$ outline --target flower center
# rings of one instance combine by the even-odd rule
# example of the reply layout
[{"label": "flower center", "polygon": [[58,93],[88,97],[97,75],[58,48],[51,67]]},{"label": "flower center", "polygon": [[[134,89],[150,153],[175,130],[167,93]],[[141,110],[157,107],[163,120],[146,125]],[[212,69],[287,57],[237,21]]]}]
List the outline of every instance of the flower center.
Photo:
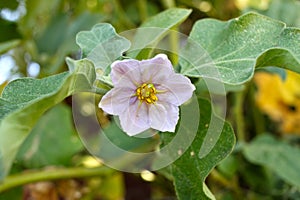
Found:
[{"label": "flower center", "polygon": [[151,83],[147,84],[145,83],[136,89],[136,95],[141,102],[143,101],[149,104],[155,103],[158,99],[156,95],[157,92],[155,86]]}]

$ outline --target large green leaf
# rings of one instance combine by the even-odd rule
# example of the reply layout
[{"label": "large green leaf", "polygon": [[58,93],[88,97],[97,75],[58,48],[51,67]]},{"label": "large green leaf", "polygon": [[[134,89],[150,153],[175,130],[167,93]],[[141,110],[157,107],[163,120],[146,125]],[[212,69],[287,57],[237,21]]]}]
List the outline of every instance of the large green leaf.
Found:
[{"label": "large green leaf", "polygon": [[[218,131],[218,128],[214,127],[224,123],[223,121],[212,114],[210,102],[199,98],[200,120],[197,134],[193,142],[187,150],[183,154],[183,155],[170,166],[172,175],[174,176],[175,188],[179,199],[193,199],[198,200],[209,199],[213,198],[209,191],[204,183],[205,179],[213,168],[232,151],[235,143],[235,137],[232,129],[229,123],[225,122],[223,128],[220,129],[221,133],[217,143],[205,157],[200,156],[200,149],[209,144],[203,142],[207,134],[208,129],[212,128],[213,130]],[[163,142],[168,143],[174,138],[174,134],[163,133],[162,136]],[[210,120],[214,120],[213,124]],[[185,136],[189,138],[189,135]]]},{"label": "large green leaf", "polygon": [[21,147],[17,156],[18,163],[28,168],[39,168],[44,167],[48,165],[70,165],[72,156],[80,150],[82,149],[82,145],[79,139],[76,135],[76,132],[73,125],[72,115],[70,107],[63,104],[59,104],[50,110],[39,120],[34,128]]},{"label": "large green leaf", "polygon": [[67,62],[70,67],[71,71],[41,79],[24,78],[13,81],[8,84],[2,93],[0,100],[0,168],[0,179],[3,179],[8,172],[20,146],[28,135],[37,121],[45,111],[61,101],[66,97],[78,91],[90,89],[95,79],[95,73],[93,64],[87,60],[74,61],[68,58]]},{"label": "large green leaf", "polygon": [[260,15],[253,13],[249,13],[237,18],[226,22],[222,22],[214,19],[206,19],[198,21],[194,26],[189,38],[189,43],[182,53],[184,59],[181,59],[180,63],[182,67],[181,72],[186,75],[193,77],[206,77],[215,79],[228,84],[240,84],[249,80],[253,75],[255,67],[274,66],[289,69],[300,73],[300,30],[295,28],[286,28],[285,24],[279,21]]},{"label": "large green leaf", "polygon": [[294,147],[284,142],[277,140],[273,137],[269,135],[265,134],[258,137],[249,144],[244,147],[243,152],[246,158],[252,163],[262,165],[267,167],[273,171],[279,176],[289,183],[298,187],[300,187],[300,159],[299,161],[300,150],[298,147]]},{"label": "large green leaf", "polygon": [[146,21],[138,28],[136,33],[134,37],[130,51],[128,55],[131,57],[138,57],[138,54],[148,54],[144,52],[149,50],[143,48],[150,46],[148,45],[155,45],[160,39],[166,35],[171,28],[181,23],[190,15],[191,11],[191,10],[179,8],[172,8],[167,10],[166,10],[150,18]]},{"label": "large green leaf", "polygon": [[104,71],[108,66],[122,55],[122,53],[129,49],[131,43],[125,38],[120,36],[116,33],[114,28],[109,24],[105,23],[101,23],[96,25],[89,31],[83,31],[78,33],[76,37],[76,41],[82,50],[83,57],[86,57],[94,63],[96,68],[100,68]]}]

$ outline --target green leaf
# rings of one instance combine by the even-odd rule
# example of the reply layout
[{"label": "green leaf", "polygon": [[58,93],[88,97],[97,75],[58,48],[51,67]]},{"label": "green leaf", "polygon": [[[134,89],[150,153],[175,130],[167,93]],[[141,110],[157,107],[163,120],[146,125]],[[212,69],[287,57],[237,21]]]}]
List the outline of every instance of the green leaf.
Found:
[{"label": "green leaf", "polygon": [[[46,71],[46,74],[55,74],[59,69],[62,65],[66,56],[67,55],[72,53],[78,51],[78,47],[75,42],[76,34],[80,31],[89,29],[96,23],[104,20],[104,16],[97,14],[84,13],[80,15],[75,18],[71,16],[67,13],[59,14],[52,17],[52,18],[45,30],[36,37],[36,42],[39,52],[34,59],[39,60],[41,64],[45,63],[42,69]],[[41,59],[39,54],[48,55],[49,59],[45,60],[45,58]]]},{"label": "green leaf", "polygon": [[9,8],[10,10],[14,10],[18,7],[19,3],[17,0],[13,0],[9,1],[0,1],[0,10],[4,8]]},{"label": "green leaf", "polygon": [[272,0],[267,10],[254,10],[257,12],[275,19],[285,22],[289,26],[293,26],[300,27],[300,14],[299,9],[300,11],[300,5],[299,1],[293,0]]},{"label": "green leaf", "polygon": [[[119,170],[125,170],[129,172],[139,171],[135,169],[141,169],[141,164],[144,168],[151,163],[153,159],[149,159],[149,156],[146,155],[146,153],[153,151],[159,142],[158,138],[153,137],[143,138],[130,137],[123,131],[118,127],[116,123],[112,123],[103,129],[105,133],[99,136],[98,149],[94,151],[97,156],[107,164],[112,167]],[[140,156],[131,156],[134,155],[139,155]]]},{"label": "green leaf", "polygon": [[6,191],[1,192],[0,194],[0,198],[1,200],[12,199],[22,199],[23,193],[23,188],[21,187],[17,187]]},{"label": "green leaf", "polygon": [[68,58],[68,64],[72,70],[71,72],[66,72],[41,79],[23,78],[15,80],[9,83],[3,91],[0,100],[0,168],[0,180],[6,176],[16,155],[19,148],[32,129],[35,124],[44,112],[56,104],[60,102],[66,97],[78,91],[87,90],[91,88],[91,86],[95,79],[95,73],[93,64],[87,60],[74,61]]},{"label": "green leaf", "polygon": [[76,37],[76,41],[82,50],[83,57],[87,58],[93,62],[96,68],[100,68],[104,71],[109,65],[121,56],[125,51],[129,49],[131,43],[125,38],[120,36],[116,33],[114,28],[109,24],[105,23],[101,23],[96,25],[89,31],[83,31],[78,33]]},{"label": "green leaf", "polygon": [[170,29],[181,23],[189,16],[192,11],[188,9],[176,8],[171,8],[160,13],[150,18],[142,24],[135,34],[133,43],[129,52],[128,53],[128,57],[138,57],[139,53],[142,58],[142,54],[146,54],[150,49],[143,49],[151,45],[154,45],[167,34]]},{"label": "green leaf", "polygon": [[238,159],[234,156],[231,154],[225,159],[217,166],[219,172],[220,171],[225,177],[229,178],[232,178],[237,172],[239,165]]},{"label": "green leaf", "polygon": [[[204,184],[205,179],[213,168],[231,152],[235,144],[235,137],[232,129],[229,123],[225,122],[221,133],[216,144],[206,156],[201,156],[200,148],[201,149],[206,147],[202,147],[210,144],[204,142],[206,136],[209,128],[215,129],[216,132],[219,129],[213,126],[223,124],[223,121],[215,116],[213,118],[210,102],[199,98],[200,120],[197,134],[189,148],[186,150],[180,158],[170,165],[175,184],[175,188],[179,199],[196,199],[194,200],[203,199],[214,199]],[[174,137],[174,133],[169,134],[165,133],[161,135],[164,143],[170,142]],[[210,119],[214,119],[214,123],[210,124]],[[208,127],[209,123],[212,127]],[[189,135],[185,136],[189,138]]]},{"label": "green leaf", "polygon": [[203,77],[212,78],[227,84],[240,84],[245,82],[252,78],[255,67],[275,66],[300,72],[300,30],[295,28],[286,28],[284,23],[264,16],[253,13],[249,13],[237,18],[226,22],[222,22],[214,19],[206,19],[198,21],[194,26],[189,38],[189,42],[182,53],[183,57],[180,61],[182,73],[188,76],[195,77]]},{"label": "green leaf", "polygon": [[[126,151],[143,151],[147,152],[147,150],[153,148],[153,144],[157,145],[158,142],[156,138],[151,137],[147,138],[141,138],[131,137],[126,134],[114,121],[113,123],[103,129],[106,133],[106,137],[115,145]],[[104,142],[101,146],[105,149],[105,145]]]},{"label": "green leaf", "polygon": [[282,141],[277,140],[273,137],[269,135],[265,134],[256,138],[249,144],[244,147],[243,152],[245,156],[250,162],[268,167],[270,169],[287,182],[297,187],[300,187],[300,173],[299,175],[300,167],[300,162],[299,157],[300,153],[300,149],[292,146]]},{"label": "green leaf", "polygon": [[[100,96],[93,93],[81,93],[73,96],[73,107],[73,117],[79,134],[88,151],[99,158],[108,166],[121,171],[133,171],[137,172],[146,167],[149,167],[149,162],[153,162],[153,157],[146,155],[148,151],[152,152],[159,143],[159,137],[150,137],[140,138],[128,136],[120,127],[118,118],[114,117],[109,121],[105,121],[101,112],[96,112],[97,107],[94,102],[99,102]],[[82,110],[87,105],[91,105],[90,109],[94,109],[95,115],[83,115]],[[141,169],[140,165],[144,166]]]},{"label": "green leaf", "polygon": [[20,31],[25,38],[31,38],[45,30],[46,26],[48,26],[48,22],[51,20],[51,16],[58,11],[60,2],[62,1],[58,0],[47,1],[31,0],[26,0],[26,15],[23,16],[18,22],[18,27]]},{"label": "green leaf", "polygon": [[19,45],[20,44],[20,40],[12,40],[8,41],[5,42],[1,43],[0,44],[0,54],[4,53],[9,50]]},{"label": "green leaf", "polygon": [[76,132],[73,125],[72,115],[70,107],[63,104],[59,104],[46,113],[38,122],[20,148],[19,152],[17,155],[18,164],[22,163],[21,164],[27,168],[39,168],[44,167],[48,165],[70,165],[72,156],[83,148],[79,139],[76,135]]},{"label": "green leaf", "polygon": [[111,175],[101,179],[100,186],[96,187],[94,187],[94,191],[95,190],[101,194],[101,198],[110,200],[117,199],[121,199],[123,198],[125,194],[124,188],[124,178],[122,173],[120,172],[115,172],[111,174]]},{"label": "green leaf", "polygon": [[20,39],[21,37],[20,33],[19,35],[18,27],[16,23],[7,21],[0,18],[0,42],[7,42],[9,40]]},{"label": "green leaf", "polygon": [[150,18],[141,25],[141,27],[155,27],[169,29],[179,24],[185,20],[190,14],[192,11],[191,9],[175,8],[170,8]]}]

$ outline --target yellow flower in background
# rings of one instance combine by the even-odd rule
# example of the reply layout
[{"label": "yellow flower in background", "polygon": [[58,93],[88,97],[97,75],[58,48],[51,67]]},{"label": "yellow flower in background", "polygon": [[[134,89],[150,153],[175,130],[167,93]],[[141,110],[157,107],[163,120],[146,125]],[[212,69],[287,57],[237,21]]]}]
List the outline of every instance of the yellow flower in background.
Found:
[{"label": "yellow flower in background", "polygon": [[300,75],[291,71],[287,71],[287,76],[284,81],[280,76],[276,74],[272,74],[264,72],[259,72],[255,74],[254,81],[257,85],[256,102],[258,107],[272,119],[275,121],[280,123],[280,128],[283,133],[291,133],[300,134]]},{"label": "yellow flower in background", "polygon": [[268,8],[269,6],[270,0],[234,0],[234,2],[237,8],[241,10],[245,10],[245,9],[250,7],[255,8],[260,10],[264,10]]}]

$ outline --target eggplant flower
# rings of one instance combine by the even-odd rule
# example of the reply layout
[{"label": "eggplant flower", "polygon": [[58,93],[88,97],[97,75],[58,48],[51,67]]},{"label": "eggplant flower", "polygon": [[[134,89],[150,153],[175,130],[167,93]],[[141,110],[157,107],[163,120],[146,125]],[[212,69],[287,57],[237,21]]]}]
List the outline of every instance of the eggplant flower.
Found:
[{"label": "eggplant flower", "polygon": [[111,66],[111,77],[114,88],[104,95],[99,103],[99,107],[103,109],[106,113],[119,116],[121,127],[130,137],[151,128],[164,132],[175,132],[175,128],[179,118],[179,106],[191,98],[195,87],[188,78],[180,74],[175,73],[172,65],[168,58],[165,54],[159,54],[151,59],[139,61],[132,59],[128,59],[120,61],[115,61]]}]

